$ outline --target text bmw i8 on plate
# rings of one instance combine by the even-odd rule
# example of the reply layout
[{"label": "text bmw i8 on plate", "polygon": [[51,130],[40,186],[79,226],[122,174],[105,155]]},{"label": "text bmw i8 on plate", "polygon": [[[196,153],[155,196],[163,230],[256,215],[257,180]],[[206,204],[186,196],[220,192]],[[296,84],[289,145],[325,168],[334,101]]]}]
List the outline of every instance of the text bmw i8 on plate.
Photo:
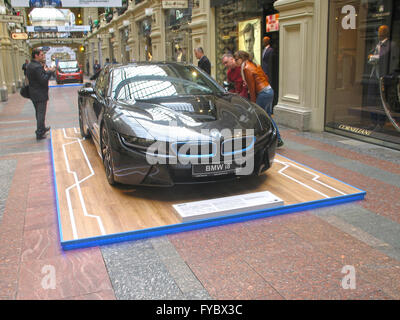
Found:
[{"label": "text bmw i8 on plate", "polygon": [[202,183],[236,178],[245,175],[259,175],[271,166],[274,158],[277,140],[276,129],[266,112],[255,104],[235,94],[229,93],[207,74],[193,65],[168,62],[163,63],[141,62],[122,65],[108,65],[99,74],[94,84],[88,83],[79,90],[78,99],[80,131],[83,138],[92,138],[104,165],[108,182],[112,184],[119,183],[133,185],[172,186],[179,183]]}]

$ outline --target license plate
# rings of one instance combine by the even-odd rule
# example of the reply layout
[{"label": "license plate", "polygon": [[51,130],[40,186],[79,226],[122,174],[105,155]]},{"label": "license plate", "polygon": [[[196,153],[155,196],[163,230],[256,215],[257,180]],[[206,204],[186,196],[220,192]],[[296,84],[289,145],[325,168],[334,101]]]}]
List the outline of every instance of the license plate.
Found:
[{"label": "license plate", "polygon": [[237,167],[235,164],[229,163],[220,163],[218,164],[200,164],[192,165],[192,175],[195,176],[212,176],[228,174],[234,173]]}]

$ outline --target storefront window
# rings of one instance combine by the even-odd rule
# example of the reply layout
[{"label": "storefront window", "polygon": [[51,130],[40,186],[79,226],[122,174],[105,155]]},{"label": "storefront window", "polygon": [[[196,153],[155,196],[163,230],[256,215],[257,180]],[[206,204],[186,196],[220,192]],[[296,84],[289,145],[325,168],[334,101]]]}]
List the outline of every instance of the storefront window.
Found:
[{"label": "storefront window", "polygon": [[400,149],[400,90],[399,81],[400,9],[400,2],[392,0],[335,1],[330,1],[328,59],[327,95],[326,112],[326,129],[345,134]]},{"label": "storefront window", "polygon": [[145,19],[139,23],[140,28],[139,39],[139,60],[142,61],[152,61],[152,48],[151,33],[152,27],[151,20],[149,19]]},{"label": "storefront window", "polygon": [[130,28],[126,27],[121,30],[120,29],[121,48],[121,57],[122,61],[120,62],[125,63],[130,62],[130,53],[129,55],[130,48],[127,43],[128,42],[129,34],[129,29]]},{"label": "storefront window", "polygon": [[[224,53],[233,53],[239,49],[240,41],[245,41],[239,38],[239,28],[244,28],[249,24],[253,26],[251,33],[254,35],[253,46],[254,61],[260,65],[261,53],[263,49],[261,43],[262,37],[266,35],[265,24],[264,18],[266,14],[271,14],[275,12],[269,8],[273,8],[273,0],[217,0],[210,3],[215,7],[216,25],[216,55],[217,59],[216,70],[216,77],[218,82],[221,83],[226,79],[226,68],[220,62]],[[276,41],[276,49],[280,46]],[[245,46],[242,50],[248,49]]]},{"label": "storefront window", "polygon": [[165,11],[166,35],[166,58],[168,61],[187,62],[191,62],[193,56],[192,49],[192,45],[191,30],[189,27],[189,23],[191,22],[193,3],[193,1],[188,1],[188,8],[184,9],[170,9]]}]

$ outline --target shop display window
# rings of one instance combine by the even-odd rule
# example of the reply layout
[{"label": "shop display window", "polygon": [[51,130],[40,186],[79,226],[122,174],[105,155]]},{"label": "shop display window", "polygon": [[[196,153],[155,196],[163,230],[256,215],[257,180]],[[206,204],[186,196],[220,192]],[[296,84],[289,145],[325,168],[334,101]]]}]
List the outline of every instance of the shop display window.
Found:
[{"label": "shop display window", "polygon": [[[243,0],[225,0],[221,6],[215,6],[216,26],[216,55],[217,59],[216,70],[216,77],[218,82],[221,83],[226,80],[226,67],[220,63],[223,54],[228,53],[233,53],[239,49],[239,24],[245,24],[242,26],[246,26],[246,21],[258,21],[257,30],[261,29],[261,17],[263,17],[264,9],[263,9],[266,3],[271,4],[275,1]],[[255,47],[257,48],[257,52],[252,53],[260,59],[261,53],[261,38],[263,34],[259,31],[258,32]]]},{"label": "shop display window", "polygon": [[166,26],[166,61],[186,62],[191,63],[193,58],[192,41],[192,36],[191,29],[188,24],[191,22],[192,16],[193,1],[189,0],[187,9],[172,9],[166,10],[165,22]]},{"label": "shop display window", "polygon": [[400,67],[399,63],[400,43],[400,2],[391,0],[345,1],[330,1],[329,16],[327,91],[325,129],[330,130],[357,138],[400,149]]}]

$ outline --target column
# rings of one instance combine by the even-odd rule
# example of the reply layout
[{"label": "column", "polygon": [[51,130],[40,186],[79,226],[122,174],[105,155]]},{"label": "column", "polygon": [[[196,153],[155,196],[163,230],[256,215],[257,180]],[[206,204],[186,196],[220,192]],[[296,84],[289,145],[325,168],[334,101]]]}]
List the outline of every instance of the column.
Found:
[{"label": "column", "polygon": [[164,11],[162,8],[161,1],[157,2],[158,1],[154,1],[152,6],[153,10],[152,21],[152,30],[151,34],[152,46],[153,60],[158,61],[162,61],[166,59],[165,35],[165,20]]},{"label": "column", "polygon": [[10,39],[8,29],[6,23],[0,23],[0,56],[2,64],[4,71],[4,82],[3,87],[4,85],[9,93],[16,93],[16,86],[13,74],[14,74],[13,68],[12,55],[13,48]]},{"label": "column", "polygon": [[274,109],[275,118],[278,123],[303,131],[313,130],[322,132],[324,124],[326,60],[328,16],[328,1],[302,0],[278,0],[274,4],[280,15],[280,41],[279,86],[280,90],[278,103]]},{"label": "column", "polygon": [[2,35],[3,33],[4,23],[0,23],[0,61],[1,65],[0,72],[0,101],[7,101],[8,99],[8,90],[6,82],[5,73],[5,65],[6,63],[4,51],[5,51],[5,40]]}]

